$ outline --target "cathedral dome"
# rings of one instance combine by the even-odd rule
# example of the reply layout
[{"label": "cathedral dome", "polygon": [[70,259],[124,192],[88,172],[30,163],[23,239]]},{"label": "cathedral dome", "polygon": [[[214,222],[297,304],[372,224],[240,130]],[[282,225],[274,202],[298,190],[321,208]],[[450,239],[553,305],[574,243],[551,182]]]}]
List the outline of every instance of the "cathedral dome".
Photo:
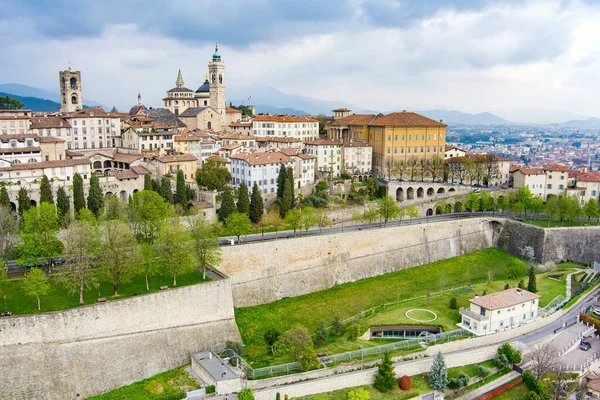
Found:
[{"label": "cathedral dome", "polygon": [[218,51],[218,47],[216,44],[215,49],[215,50],[212,57],[213,61],[216,60],[220,60],[221,58],[220,53]]},{"label": "cathedral dome", "polygon": [[147,110],[146,106],[142,104],[141,95],[142,94],[138,93],[138,100],[137,104],[132,107],[129,112],[129,117],[131,117],[137,114],[138,112]]},{"label": "cathedral dome", "polygon": [[206,79],[204,83],[196,90],[196,93],[208,93],[210,90],[210,85],[208,79]]}]

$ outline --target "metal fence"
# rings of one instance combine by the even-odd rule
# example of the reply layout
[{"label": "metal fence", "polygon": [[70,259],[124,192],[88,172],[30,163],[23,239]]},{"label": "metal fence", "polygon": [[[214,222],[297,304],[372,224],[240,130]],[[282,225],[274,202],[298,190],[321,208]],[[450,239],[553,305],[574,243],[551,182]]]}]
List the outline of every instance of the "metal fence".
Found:
[{"label": "metal fence", "polygon": [[542,311],[544,315],[548,315],[553,313],[558,309],[562,307],[568,301],[565,297],[564,295],[558,295],[549,303],[544,307],[543,306]]},{"label": "metal fence", "polygon": [[[436,334],[425,333],[420,337],[396,342],[379,346],[371,347],[348,352],[320,357],[323,368],[354,360],[364,359],[368,357],[381,355],[387,352],[391,353],[402,350],[422,349],[428,346],[470,336],[472,335],[466,330],[459,329],[448,332],[444,332]],[[246,363],[242,362],[242,368],[249,379],[258,379],[288,374],[301,370],[297,362],[261,368],[253,369]]]}]

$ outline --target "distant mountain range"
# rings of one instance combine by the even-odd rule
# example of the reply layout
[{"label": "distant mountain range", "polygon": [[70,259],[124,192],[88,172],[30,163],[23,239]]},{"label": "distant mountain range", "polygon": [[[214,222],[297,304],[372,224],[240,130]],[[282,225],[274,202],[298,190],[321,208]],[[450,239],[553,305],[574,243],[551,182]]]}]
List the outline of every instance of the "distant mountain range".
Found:
[{"label": "distant mountain range", "polygon": [[600,118],[590,118],[582,120],[570,120],[562,123],[556,124],[550,124],[554,126],[559,126],[564,128],[585,129],[600,129]]},{"label": "distant mountain range", "polygon": [[20,101],[23,105],[23,108],[34,111],[56,111],[60,108],[60,104],[56,102],[36,97],[21,96],[10,93],[0,92],[0,97],[8,96],[15,99]]},{"label": "distant mountain range", "polygon": [[443,120],[444,123],[449,124],[453,124],[496,125],[500,125],[511,124],[511,122],[498,116],[488,112],[473,114],[456,111],[442,110],[428,110],[424,111],[416,111],[419,113],[429,118],[436,120]]},{"label": "distant mountain range", "polygon": [[[10,83],[8,84],[0,84],[0,92],[15,98],[18,96],[25,98],[34,98],[40,100],[46,100],[58,105],[57,107],[38,109],[34,109],[33,107],[25,106],[26,109],[32,109],[32,111],[56,111],[60,106],[60,93],[41,89],[21,84]],[[84,106],[92,107],[95,106],[100,106],[106,108],[101,104],[97,102],[83,98]],[[26,101],[32,101],[31,99]],[[38,104],[35,101],[34,104]]]}]

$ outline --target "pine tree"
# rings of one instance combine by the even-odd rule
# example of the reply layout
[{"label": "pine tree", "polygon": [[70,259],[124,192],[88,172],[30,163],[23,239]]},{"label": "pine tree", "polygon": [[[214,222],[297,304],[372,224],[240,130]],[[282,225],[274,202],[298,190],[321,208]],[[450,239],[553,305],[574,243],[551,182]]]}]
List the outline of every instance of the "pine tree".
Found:
[{"label": "pine tree", "polygon": [[178,170],[177,174],[176,185],[176,193],[175,195],[176,203],[181,205],[184,210],[188,210],[187,203],[188,198],[187,191],[183,170]]},{"label": "pine tree", "polygon": [[23,213],[31,208],[31,201],[25,188],[21,186],[20,190],[19,188],[17,203],[18,201],[18,215],[22,218]]},{"label": "pine tree", "polygon": [[436,390],[442,392],[447,388],[448,384],[448,380],[447,369],[444,359],[440,351],[434,358],[432,364],[429,376],[429,382],[431,387]]},{"label": "pine tree", "polygon": [[396,379],[392,363],[390,354],[386,352],[384,354],[382,362],[379,364],[377,373],[375,376],[375,381],[373,387],[382,392],[386,392],[396,387]]},{"label": "pine tree", "polygon": [[291,199],[290,198],[289,209],[290,209],[294,208],[296,204],[295,199],[294,177],[293,167],[288,167],[287,170],[286,181],[286,185],[289,185],[290,189]]},{"label": "pine tree", "polygon": [[151,179],[151,185],[152,189],[151,190],[155,192],[160,194],[160,184],[158,180]]},{"label": "pine tree", "polygon": [[54,201],[51,187],[50,182],[47,176],[43,174],[43,176],[40,183],[40,203],[45,202],[52,204],[54,204]]},{"label": "pine tree", "polygon": [[277,180],[277,199],[282,199],[283,197],[285,185],[285,181],[287,176],[287,172],[286,168],[284,164],[281,164],[280,170],[279,173]]},{"label": "pine tree", "polygon": [[536,276],[534,267],[531,265],[529,271],[529,278],[528,282],[527,289],[529,292],[536,293],[537,291]]},{"label": "pine tree", "polygon": [[258,184],[254,183],[252,191],[250,204],[249,211],[249,217],[253,223],[258,223],[261,219],[263,215],[264,211],[264,204],[262,196]]},{"label": "pine tree", "polygon": [[328,331],[324,321],[322,320],[321,320],[319,325],[316,330],[314,336],[314,343],[317,345],[321,345],[325,343],[327,339],[328,335]]},{"label": "pine tree", "polygon": [[238,196],[237,207],[238,213],[245,214],[249,214],[250,205],[248,192],[248,188],[245,182],[242,182],[238,188]]},{"label": "pine tree", "polygon": [[223,221],[230,215],[236,211],[235,203],[234,202],[233,195],[230,189],[226,187],[222,195],[222,201],[220,211],[220,216]]},{"label": "pine tree", "polygon": [[336,313],[331,323],[331,328],[334,335],[341,335],[343,331],[343,326],[340,317],[339,313]]},{"label": "pine tree", "polygon": [[57,210],[59,218],[62,222],[66,215],[69,215],[70,211],[70,205],[69,198],[62,186],[60,186],[57,191]]},{"label": "pine tree", "polygon": [[149,173],[148,173],[144,175],[144,190],[153,190],[151,174]]},{"label": "pine tree", "polygon": [[82,209],[86,207],[84,193],[82,176],[78,173],[75,173],[73,177],[73,200],[75,215]]},{"label": "pine tree", "polygon": [[2,206],[6,207],[10,209],[11,205],[10,206],[10,201],[9,197],[8,192],[5,186],[2,186],[0,189],[0,206]]},{"label": "pine tree", "polygon": [[161,179],[160,186],[160,194],[167,203],[172,204],[173,204],[173,195],[171,187],[171,183],[169,178],[165,176],[164,175]]},{"label": "pine tree", "polygon": [[96,217],[98,217],[102,209],[103,205],[103,194],[100,185],[98,176],[96,174],[92,174],[90,178],[90,185],[88,194],[87,205],[89,210],[93,212]]}]

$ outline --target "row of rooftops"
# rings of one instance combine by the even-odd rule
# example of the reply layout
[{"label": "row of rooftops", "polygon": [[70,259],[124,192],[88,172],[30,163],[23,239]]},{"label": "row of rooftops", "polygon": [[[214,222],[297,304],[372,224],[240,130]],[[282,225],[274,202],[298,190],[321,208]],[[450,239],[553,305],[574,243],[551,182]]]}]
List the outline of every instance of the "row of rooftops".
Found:
[{"label": "row of rooftops", "polygon": [[258,165],[277,164],[293,162],[293,157],[297,157],[303,160],[317,159],[315,156],[303,153],[291,148],[283,148],[281,149],[274,149],[262,152],[241,152],[230,156],[230,159],[236,159],[243,160],[252,165]]},{"label": "row of rooftops", "polygon": [[563,165],[557,164],[552,164],[541,168],[533,167],[515,166],[511,166],[510,171],[512,173],[519,172],[525,175],[531,176],[536,175],[544,175],[548,172],[556,172],[567,173],[569,179],[575,179],[576,181],[587,182],[600,182],[600,174],[588,170],[586,165],[579,166],[579,170],[572,170]]},{"label": "row of rooftops", "polygon": [[[353,114],[336,119],[329,126],[376,126],[381,127],[392,126],[421,127],[447,127],[442,120],[437,121],[416,113],[404,110],[401,112],[394,112],[387,114]],[[338,111],[347,112],[347,109],[337,109],[333,111]]]}]

